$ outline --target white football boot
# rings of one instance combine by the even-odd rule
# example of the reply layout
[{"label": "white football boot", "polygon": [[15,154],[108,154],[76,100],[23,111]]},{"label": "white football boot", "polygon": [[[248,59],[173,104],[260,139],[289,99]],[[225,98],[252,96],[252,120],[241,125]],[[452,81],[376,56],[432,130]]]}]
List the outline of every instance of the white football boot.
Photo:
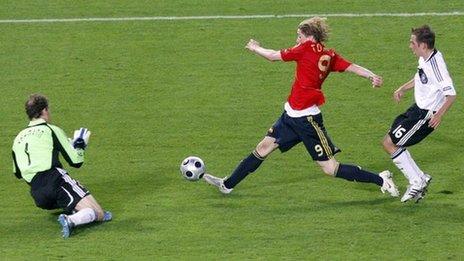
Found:
[{"label": "white football boot", "polygon": [[224,180],[227,178],[222,179],[211,175],[209,174],[204,174],[203,179],[208,183],[214,186],[218,187],[219,191],[224,194],[228,194],[232,192],[233,189],[226,188],[224,184]]},{"label": "white football boot", "polygon": [[418,200],[417,200],[422,194],[425,187],[426,189],[426,185],[425,181],[424,181],[419,184],[412,184],[408,185],[407,189],[405,193],[401,199],[401,202],[406,202],[412,199],[416,199],[416,203]]},{"label": "white football boot", "polygon": [[425,179],[424,178],[425,184],[425,186],[422,191],[416,198],[416,203],[417,203],[422,199],[423,199],[428,191],[428,187],[430,184],[432,180],[432,176],[426,173],[424,173]]},{"label": "white football boot", "polygon": [[383,184],[381,188],[381,192],[383,193],[387,192],[391,194],[390,195],[394,197],[398,197],[399,196],[399,192],[397,188],[392,179],[393,175],[390,171],[386,170],[378,174],[383,180]]}]

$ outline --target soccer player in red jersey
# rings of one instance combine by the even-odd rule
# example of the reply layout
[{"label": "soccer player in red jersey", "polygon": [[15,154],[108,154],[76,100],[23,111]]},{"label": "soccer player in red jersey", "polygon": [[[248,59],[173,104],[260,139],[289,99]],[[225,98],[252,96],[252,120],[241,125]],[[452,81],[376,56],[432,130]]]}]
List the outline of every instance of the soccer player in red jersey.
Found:
[{"label": "soccer player in red jersey", "polygon": [[261,47],[260,43],[252,39],[247,44],[245,48],[271,61],[295,61],[297,65],[294,83],[287,101],[284,106],[285,110],[281,116],[269,130],[267,134],[256,147],[256,149],[238,165],[230,177],[222,179],[208,174],[204,175],[205,181],[219,188],[222,193],[229,194],[235,186],[249,174],[255,171],[269,154],[278,148],[283,152],[287,151],[302,141],[313,160],[321,167],[322,171],[328,175],[352,181],[364,182],[377,184],[383,193],[388,192],[396,198],[399,193],[392,179],[392,174],[388,171],[383,171],[378,175],[355,166],[339,163],[334,156],[339,150],[331,141],[323,124],[323,119],[319,107],[324,104],[325,100],[321,87],[330,72],[336,71],[341,72],[347,71],[368,79],[374,87],[380,87],[383,82],[382,78],[367,69],[348,61],[331,49],[326,49],[324,43],[328,37],[328,26],[323,18],[313,17],[300,23],[297,30],[296,46],[278,51]]}]

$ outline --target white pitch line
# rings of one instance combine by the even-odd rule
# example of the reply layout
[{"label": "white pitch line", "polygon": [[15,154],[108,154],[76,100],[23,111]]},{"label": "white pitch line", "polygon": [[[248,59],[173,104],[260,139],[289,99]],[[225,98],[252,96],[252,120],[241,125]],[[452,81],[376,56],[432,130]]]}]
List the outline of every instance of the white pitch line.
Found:
[{"label": "white pitch line", "polygon": [[0,23],[54,23],[77,22],[108,22],[131,21],[148,21],[171,20],[206,20],[229,19],[271,19],[275,18],[279,19],[284,18],[300,18],[317,16],[326,17],[408,17],[431,16],[460,16],[464,15],[464,12],[458,11],[453,12],[432,12],[410,13],[361,13],[357,14],[355,13],[340,13],[318,14],[295,14],[273,15],[228,15],[206,16],[164,16],[142,17],[131,17],[109,18],[101,18],[97,17],[93,18],[79,18],[47,19],[8,19],[0,20]]}]

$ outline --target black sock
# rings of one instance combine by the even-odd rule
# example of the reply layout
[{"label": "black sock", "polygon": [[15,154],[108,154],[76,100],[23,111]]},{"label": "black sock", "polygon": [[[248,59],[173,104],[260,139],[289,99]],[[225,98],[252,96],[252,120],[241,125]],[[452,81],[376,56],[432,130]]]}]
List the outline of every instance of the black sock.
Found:
[{"label": "black sock", "polygon": [[335,172],[335,177],[340,178],[342,178],[350,181],[354,181],[370,183],[374,183],[380,186],[384,185],[383,184],[383,179],[379,176],[375,174],[368,171],[363,170],[359,167],[345,164],[340,164],[336,173]]},{"label": "black sock", "polygon": [[240,162],[240,163],[233,172],[231,176],[227,178],[224,182],[225,187],[228,188],[232,188],[234,187],[240,182],[249,174],[255,171],[261,164],[264,160],[264,158],[260,157],[258,153],[256,151],[252,151],[254,152]]}]

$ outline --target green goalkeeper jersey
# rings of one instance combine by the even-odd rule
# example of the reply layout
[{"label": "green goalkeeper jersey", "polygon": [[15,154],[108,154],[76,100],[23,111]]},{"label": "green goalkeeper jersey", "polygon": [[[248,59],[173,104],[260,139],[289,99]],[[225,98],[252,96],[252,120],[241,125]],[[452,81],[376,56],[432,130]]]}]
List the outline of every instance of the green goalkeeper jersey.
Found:
[{"label": "green goalkeeper jersey", "polygon": [[37,173],[49,170],[55,167],[62,167],[58,156],[60,153],[67,162],[72,166],[77,168],[81,166],[84,160],[84,149],[76,149],[72,146],[65,133],[62,129],[56,126],[49,124],[44,119],[35,119],[29,123],[28,127],[20,132],[16,137],[12,146],[13,166],[13,171],[18,179],[22,178],[29,183]]}]

